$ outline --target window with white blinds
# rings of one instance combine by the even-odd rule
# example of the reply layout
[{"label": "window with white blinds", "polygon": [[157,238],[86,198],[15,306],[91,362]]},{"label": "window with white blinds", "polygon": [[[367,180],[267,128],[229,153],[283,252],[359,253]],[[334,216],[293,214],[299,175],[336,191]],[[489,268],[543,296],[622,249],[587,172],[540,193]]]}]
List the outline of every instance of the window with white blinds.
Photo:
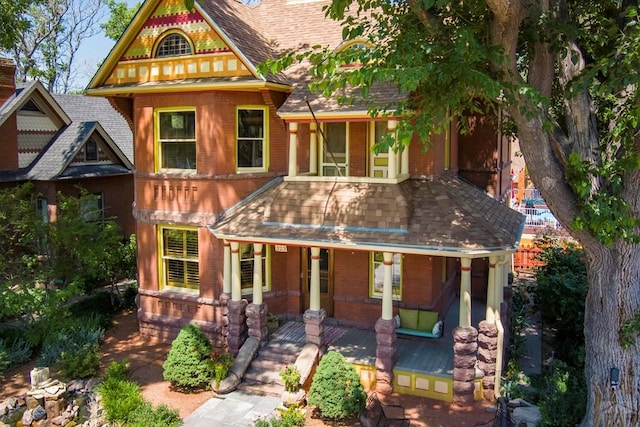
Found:
[{"label": "window with white blinds", "polygon": [[199,283],[198,234],[196,229],[188,229],[161,227],[160,231],[161,239],[161,251],[163,282],[163,287],[173,287],[191,289],[199,289]]}]

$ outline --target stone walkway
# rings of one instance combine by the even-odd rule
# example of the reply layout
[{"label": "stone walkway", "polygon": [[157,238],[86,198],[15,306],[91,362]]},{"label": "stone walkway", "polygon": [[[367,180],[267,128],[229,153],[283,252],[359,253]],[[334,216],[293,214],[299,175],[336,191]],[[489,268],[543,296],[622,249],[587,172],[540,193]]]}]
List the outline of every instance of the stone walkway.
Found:
[{"label": "stone walkway", "polygon": [[242,427],[253,426],[255,422],[258,418],[264,418],[275,414],[275,408],[281,404],[281,399],[276,397],[252,395],[237,390],[228,394],[212,398],[184,419],[183,424],[184,427]]}]

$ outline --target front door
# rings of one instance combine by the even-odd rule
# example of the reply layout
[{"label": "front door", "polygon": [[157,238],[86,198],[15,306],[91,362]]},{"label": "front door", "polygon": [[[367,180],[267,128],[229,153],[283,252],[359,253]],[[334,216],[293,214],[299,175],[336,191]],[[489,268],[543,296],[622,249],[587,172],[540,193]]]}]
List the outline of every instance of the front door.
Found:
[{"label": "front door", "polygon": [[[322,248],[320,251],[320,302],[321,308],[325,310],[328,317],[333,317],[333,259],[334,251]],[[311,252],[310,248],[301,248],[301,266],[302,276],[301,285],[303,309],[305,311],[309,309],[310,301],[311,271]]]}]

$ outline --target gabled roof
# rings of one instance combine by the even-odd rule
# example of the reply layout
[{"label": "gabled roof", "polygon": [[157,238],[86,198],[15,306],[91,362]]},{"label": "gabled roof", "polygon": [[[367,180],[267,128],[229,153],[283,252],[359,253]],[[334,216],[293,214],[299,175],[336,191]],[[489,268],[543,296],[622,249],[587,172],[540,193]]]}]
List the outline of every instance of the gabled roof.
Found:
[{"label": "gabled roof", "polygon": [[[254,77],[228,78],[221,77],[187,78],[173,81],[167,80],[125,84],[103,85],[115,68],[129,45],[162,0],[147,0],[141,7],[132,21],[88,86],[88,93],[116,95],[136,91],[166,90],[170,91],[207,90],[214,87],[236,89],[243,87],[256,89],[272,84],[279,89],[293,92],[279,111],[283,118],[296,119],[309,119],[311,115],[307,100],[317,116],[343,114],[367,117],[368,104],[339,105],[335,100],[311,93],[308,88],[309,79],[309,64],[295,64],[280,74],[264,76],[258,73],[256,67],[267,59],[275,58],[288,51],[296,51],[318,45],[334,49],[343,44],[341,24],[324,16],[323,6],[330,4],[329,0],[263,0],[253,7],[236,0],[200,0],[195,3],[195,11],[203,17],[247,68]],[[367,99],[379,106],[388,104],[403,97],[395,87],[378,85],[372,89]]]},{"label": "gabled roof", "polygon": [[[133,138],[132,133],[125,119],[110,105],[109,100],[78,95],[50,95],[39,82],[31,82],[22,87],[18,88],[15,95],[8,100],[0,109],[0,114],[10,115],[17,111],[29,101],[36,92],[47,102],[47,107],[62,118],[66,124],[28,167],[14,171],[4,171],[0,173],[0,181],[42,180],[47,181],[68,178],[88,177],[124,174],[130,174],[133,169]],[[120,164],[94,164],[69,166],[78,152],[93,135],[99,135],[100,139],[118,160]]]},{"label": "gabled roof", "polygon": [[477,188],[456,177],[434,177],[429,179],[408,180],[396,185],[368,183],[306,182],[275,180],[224,213],[220,219],[209,227],[216,237],[222,239],[307,246],[340,247],[357,247],[366,250],[380,250],[385,247],[395,252],[441,255],[445,253],[463,254],[472,257],[486,256],[490,252],[508,252],[517,249],[524,225],[524,216],[500,203]]},{"label": "gabled roof", "polygon": [[71,119],[39,81],[32,81],[16,85],[16,89],[14,94],[6,100],[4,104],[0,105],[0,126],[14,113],[20,110],[29,100],[38,95],[44,99],[44,101],[57,117],[57,119],[67,125],[71,123]]}]

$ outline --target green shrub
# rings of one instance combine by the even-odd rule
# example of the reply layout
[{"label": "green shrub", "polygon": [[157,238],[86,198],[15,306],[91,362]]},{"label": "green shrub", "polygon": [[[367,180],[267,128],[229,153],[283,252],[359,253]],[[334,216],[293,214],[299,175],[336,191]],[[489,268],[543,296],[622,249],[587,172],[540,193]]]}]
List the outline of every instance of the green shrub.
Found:
[{"label": "green shrub", "polygon": [[322,415],[327,418],[336,420],[346,418],[359,412],[365,406],[366,395],[360,382],[359,377],[353,365],[347,363],[342,355],[334,351],[330,351],[322,358],[314,375],[308,397],[308,404],[317,405]]},{"label": "green shrub", "polygon": [[305,420],[305,416],[301,409],[295,406],[291,406],[283,409],[278,409],[279,414],[271,417],[258,419],[255,423],[255,427],[300,427],[304,426]]},{"label": "green shrub", "polygon": [[102,397],[102,405],[104,409],[106,420],[111,423],[115,423],[126,424],[134,420],[139,409],[144,403],[142,395],[137,384],[131,381],[114,376],[114,377],[107,376],[98,388],[98,392]]},{"label": "green shrub", "polygon": [[131,427],[178,427],[181,423],[178,411],[165,405],[160,405],[154,409],[150,403],[144,401],[138,385],[127,379],[127,359],[120,362],[112,362],[108,367],[102,384],[98,386],[98,392],[102,397],[102,403],[107,421]]},{"label": "green shrub", "polygon": [[172,383],[173,386],[187,390],[192,390],[209,387],[211,382],[214,377],[214,373],[210,358],[211,350],[211,344],[207,336],[195,325],[188,325],[182,329],[177,337],[173,342],[166,361],[163,365],[163,375],[164,379]]},{"label": "green shrub", "polygon": [[542,418],[541,426],[550,427],[572,427],[579,424],[585,414],[587,401],[586,384],[583,371],[568,365],[560,360],[556,360],[548,373],[539,377],[541,384],[534,384],[538,389],[541,398],[538,404]]},{"label": "green shrub", "polygon": [[86,318],[76,319],[74,325],[63,329],[53,333],[44,341],[43,345],[42,352],[37,362],[37,366],[51,366],[61,361],[62,353],[77,353],[86,345],[100,344],[104,336],[104,330],[97,325],[98,319],[90,317]]},{"label": "green shrub", "polygon": [[177,427],[181,425],[181,421],[178,410],[169,407],[163,404],[159,405],[154,409],[150,403],[145,402],[136,412],[134,419],[127,427]]},{"label": "green shrub", "polygon": [[87,378],[94,376],[98,373],[100,364],[101,354],[99,351],[98,344],[94,343],[86,344],[77,350],[72,352],[63,352],[61,355],[60,367],[62,376],[68,379]]}]

